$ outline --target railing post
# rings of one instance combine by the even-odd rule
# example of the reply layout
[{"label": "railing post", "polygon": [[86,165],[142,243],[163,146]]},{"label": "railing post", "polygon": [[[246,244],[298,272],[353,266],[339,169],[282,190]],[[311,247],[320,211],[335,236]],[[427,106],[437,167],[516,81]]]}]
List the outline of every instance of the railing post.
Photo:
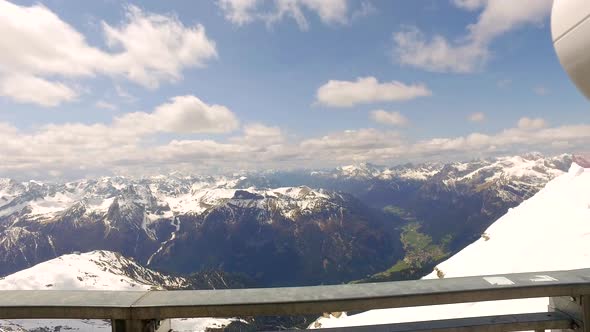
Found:
[{"label": "railing post", "polygon": [[156,332],[156,321],[152,320],[117,320],[119,319],[111,321],[112,328],[112,332]]},{"label": "railing post", "polygon": [[588,295],[584,295],[586,296],[581,296],[581,309],[582,313],[583,327],[582,331],[585,332],[590,332],[590,296]]}]

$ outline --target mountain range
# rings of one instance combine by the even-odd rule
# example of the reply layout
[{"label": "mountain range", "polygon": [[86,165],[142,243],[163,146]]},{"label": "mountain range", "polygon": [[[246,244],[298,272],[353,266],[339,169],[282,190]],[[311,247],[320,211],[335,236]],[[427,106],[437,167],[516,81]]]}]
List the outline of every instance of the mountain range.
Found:
[{"label": "mountain range", "polygon": [[[391,280],[413,278],[480,237],[488,226],[510,209],[532,196],[550,180],[564,173],[571,164],[572,156],[544,157],[538,153],[500,158],[449,163],[430,163],[389,167],[362,164],[322,170],[247,172],[226,176],[203,176],[172,174],[143,178],[111,177],[65,182],[52,182],[0,180],[0,275],[6,275],[65,254],[79,251],[106,250],[118,252],[156,270],[185,275],[201,271],[213,271],[243,276],[260,286],[301,285],[348,282],[354,280]],[[391,273],[382,273],[396,267]]]}]

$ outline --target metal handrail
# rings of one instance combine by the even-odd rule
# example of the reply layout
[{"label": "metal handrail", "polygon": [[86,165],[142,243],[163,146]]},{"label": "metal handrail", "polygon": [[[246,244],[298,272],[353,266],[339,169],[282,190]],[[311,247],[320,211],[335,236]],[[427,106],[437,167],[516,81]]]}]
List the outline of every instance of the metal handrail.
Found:
[{"label": "metal handrail", "polygon": [[564,297],[580,298],[590,294],[590,269],[579,270],[524,273],[439,279],[363,284],[327,286],[223,290],[171,291],[77,291],[25,290],[0,291],[0,319],[55,318],[132,320],[161,320],[171,318],[253,316],[262,315],[290,315],[340,311],[363,310],[499,300],[545,297]]}]

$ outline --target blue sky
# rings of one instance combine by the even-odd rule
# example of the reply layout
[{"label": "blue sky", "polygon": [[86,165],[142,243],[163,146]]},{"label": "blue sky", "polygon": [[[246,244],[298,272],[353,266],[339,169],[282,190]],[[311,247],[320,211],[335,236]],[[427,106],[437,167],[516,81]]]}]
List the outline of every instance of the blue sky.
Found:
[{"label": "blue sky", "polygon": [[0,164],[0,175],[46,175],[157,172],[173,170],[208,171],[267,168],[326,167],[364,161],[386,164],[437,159],[461,159],[534,150],[550,153],[581,151],[590,140],[590,116],[588,102],[580,95],[561,68],[552,47],[549,18],[551,1],[457,0],[388,1],[382,0],[263,0],[167,1],[0,1],[0,29],[12,37],[1,40],[0,44],[10,54],[0,55],[0,128],[9,146],[0,149],[8,158]]}]

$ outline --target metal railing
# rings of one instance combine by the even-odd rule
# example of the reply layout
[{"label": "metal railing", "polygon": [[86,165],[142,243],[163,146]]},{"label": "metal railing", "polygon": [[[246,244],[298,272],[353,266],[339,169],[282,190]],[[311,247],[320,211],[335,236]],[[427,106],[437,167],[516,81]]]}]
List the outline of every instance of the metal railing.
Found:
[{"label": "metal railing", "polygon": [[160,322],[173,318],[256,316],[271,316],[309,314],[325,312],[350,311],[501,300],[547,297],[551,298],[551,306],[547,312],[526,314],[443,320],[338,329],[344,331],[484,331],[560,330],[577,329],[581,331],[590,332],[590,269],[580,270],[526,273],[486,276],[348,285],[254,289],[180,291],[20,291],[0,291],[0,319],[112,319],[113,331],[155,331]]}]

